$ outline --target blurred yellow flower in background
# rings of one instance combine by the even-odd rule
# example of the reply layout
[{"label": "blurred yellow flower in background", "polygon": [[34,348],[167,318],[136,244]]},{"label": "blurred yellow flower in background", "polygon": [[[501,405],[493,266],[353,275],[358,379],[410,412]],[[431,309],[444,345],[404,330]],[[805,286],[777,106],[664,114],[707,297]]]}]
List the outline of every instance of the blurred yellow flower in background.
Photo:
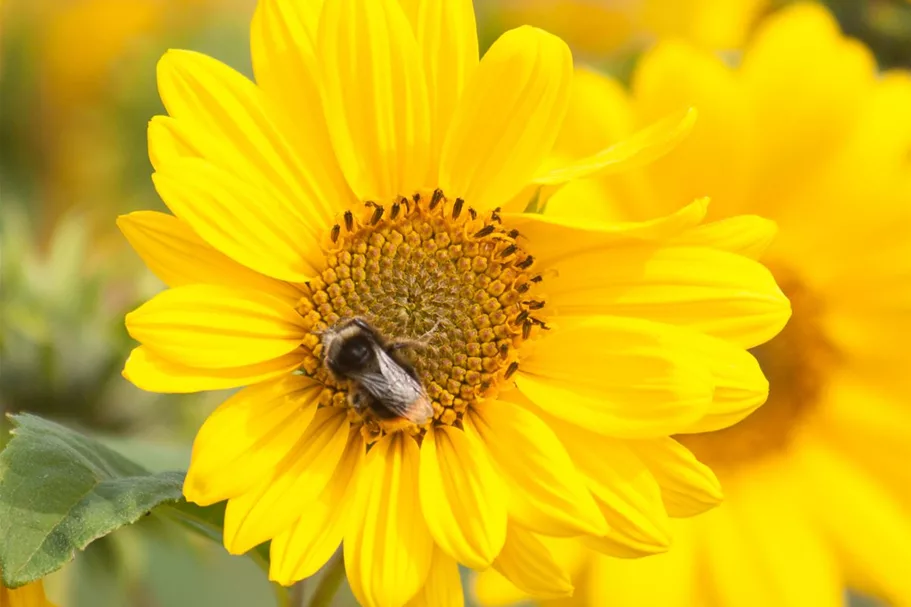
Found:
[{"label": "blurred yellow flower in background", "polygon": [[479,3],[479,8],[488,20],[505,28],[527,23],[546,28],[562,38],[579,54],[591,56],[602,56],[625,47],[640,47],[654,39],[679,38],[710,49],[734,49],[740,47],[756,19],[770,2],[766,0],[491,0]]},{"label": "blurred yellow flower in background", "polygon": [[[168,52],[157,67],[160,93],[169,115],[155,117],[148,128],[155,187],[174,215],[144,211],[123,216],[118,225],[148,266],[170,287],[127,316],[127,329],[138,342],[123,375],[144,390],[178,393],[246,386],[212,414],[198,433],[183,493],[201,506],[227,500],[224,546],[237,555],[271,539],[271,578],[286,585],[316,573],[342,544],[349,583],[362,605],[458,605],[464,600],[457,565],[494,569],[537,596],[567,596],[573,586],[539,536],[587,537],[596,550],[632,557],[666,551],[668,539],[662,497],[688,512],[710,509],[720,497],[714,474],[668,435],[724,428],[763,404],[769,386],[747,349],[774,337],[791,314],[788,302],[762,264],[731,252],[719,234],[729,234],[732,223],[700,225],[708,204],[702,198],[665,217],[641,223],[607,223],[583,214],[554,219],[499,209],[532,182],[557,184],[654,156],[690,126],[691,114],[640,131],[627,144],[561,165],[544,164],[570,106],[573,58],[562,40],[537,28],[521,27],[502,35],[479,62],[474,10],[469,0],[412,2],[389,0],[261,1],[253,18],[251,45],[256,84],[213,58],[185,51]],[[356,386],[332,375],[323,363],[321,332],[357,315],[391,339],[422,340],[431,353],[415,355],[414,368],[432,404],[432,419],[394,421],[349,399]],[[741,243],[766,244],[775,227],[758,217],[734,222]]]},{"label": "blurred yellow flower in background", "polygon": [[[575,101],[590,117],[565,131],[556,148],[569,158],[630,134],[641,124],[676,107],[698,106],[701,115],[692,135],[673,152],[640,172],[572,183],[548,200],[546,214],[555,217],[578,212],[578,200],[587,200],[589,212],[608,220],[632,220],[665,214],[697,195],[713,195],[710,218],[755,213],[775,219],[781,231],[764,257],[793,303],[793,318],[779,337],[753,350],[771,383],[769,402],[739,424],[716,432],[678,435],[677,439],[719,475],[726,503],[707,514],[676,522],[671,552],[650,559],[623,561],[570,549],[578,591],[572,604],[618,605],[842,606],[846,587],[874,595],[894,605],[911,605],[911,466],[911,436],[907,344],[911,336],[911,163],[911,74],[899,70],[878,75],[873,57],[860,43],[843,37],[831,16],[817,5],[798,5],[782,11],[764,23],[736,69],[714,56],[679,42],[662,43],[641,59],[628,94],[619,84],[589,72],[576,78]],[[504,604],[520,598],[503,580],[489,575],[478,581],[478,593],[486,604]]]},{"label": "blurred yellow flower in background", "polygon": [[[148,61],[153,63],[166,43],[198,29],[216,6],[223,16],[253,8],[253,0],[40,0],[36,2],[6,2],[3,11],[3,55],[2,59],[4,111],[2,117],[8,167],[14,169],[3,176],[6,193],[15,190],[18,196],[38,201],[32,207],[41,210],[41,236],[50,237],[58,216],[77,207],[93,218],[130,204],[125,200],[135,195],[135,181],[130,181],[131,157],[137,150],[122,124],[123,114],[154,99],[150,79],[141,76],[147,72],[138,70]],[[109,230],[99,230],[101,238],[113,233]],[[31,179],[26,185],[18,181]]]}]

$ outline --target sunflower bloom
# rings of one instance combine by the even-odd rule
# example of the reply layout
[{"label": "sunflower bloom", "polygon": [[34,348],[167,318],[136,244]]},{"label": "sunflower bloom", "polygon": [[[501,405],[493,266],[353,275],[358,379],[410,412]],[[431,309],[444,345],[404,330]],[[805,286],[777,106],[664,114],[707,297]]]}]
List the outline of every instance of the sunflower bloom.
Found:
[{"label": "sunflower bloom", "polygon": [[[322,3],[264,0],[255,12],[251,42],[256,84],[207,56],[171,51],[159,62],[159,89],[168,114],[149,123],[149,147],[156,189],[174,215],[143,211],[120,218],[119,226],[147,265],[170,287],[126,317],[128,331],[140,344],[127,361],[123,375],[142,389],[171,393],[243,387],[211,415],[196,436],[184,494],[202,505],[228,500],[223,542],[236,555],[271,539],[271,579],[285,585],[312,575],[342,546],[349,584],[363,606],[462,605],[458,565],[495,569],[533,595],[562,597],[573,592],[569,577],[542,537],[582,537],[606,553],[639,556],[665,551],[669,542],[662,498],[702,510],[721,499],[716,478],[668,435],[726,427],[763,404],[769,386],[746,349],[771,339],[787,321],[791,307],[766,267],[703,236],[704,199],[658,220],[618,225],[581,216],[556,220],[505,210],[536,182],[553,189],[566,180],[652,158],[686,131],[692,115],[651,126],[625,143],[563,165],[544,163],[569,109],[574,66],[563,41],[531,26],[506,32],[479,61],[471,1],[398,3],[391,0],[326,0]],[[374,407],[357,406],[358,382],[342,381],[329,371],[321,343],[326,331],[357,316],[390,341],[420,342],[405,352],[433,407],[433,418],[423,425],[383,418]],[[754,217],[741,226],[743,238],[761,247],[775,228]],[[677,327],[663,321],[675,309],[686,320]]]},{"label": "sunflower bloom", "polygon": [[7,588],[0,582],[0,607],[57,607],[46,598],[42,579],[15,589],[11,589]]},{"label": "sunflower bloom", "polygon": [[[714,194],[712,212],[719,218],[753,212],[776,220],[780,233],[764,257],[793,303],[793,317],[780,336],[753,350],[771,383],[769,402],[737,425],[716,432],[678,435],[677,439],[717,473],[725,493],[725,503],[714,511],[673,524],[675,545],[668,554],[633,562],[581,553],[578,546],[563,547],[579,581],[574,605],[843,606],[845,587],[876,596],[893,605],[911,605],[911,481],[911,410],[907,405],[907,344],[911,336],[911,253],[907,236],[911,221],[911,114],[911,73],[877,74],[873,57],[863,46],[842,36],[834,19],[821,8],[810,5],[790,8],[764,23],[736,69],[710,55],[679,43],[661,44],[640,61],[629,96],[615,83],[589,73],[577,80],[591,114],[599,114],[601,137],[620,138],[637,122],[678,104],[697,104],[701,115],[693,133],[678,149],[645,169],[622,177],[584,180],[569,185],[550,200],[548,213],[566,214],[582,196],[590,213],[626,220],[669,211],[668,203],[705,190]],[[486,604],[505,604],[521,597],[501,579],[487,575],[476,587]],[[587,142],[578,137],[564,138],[566,157],[573,141],[583,150],[598,138],[589,129]]]}]

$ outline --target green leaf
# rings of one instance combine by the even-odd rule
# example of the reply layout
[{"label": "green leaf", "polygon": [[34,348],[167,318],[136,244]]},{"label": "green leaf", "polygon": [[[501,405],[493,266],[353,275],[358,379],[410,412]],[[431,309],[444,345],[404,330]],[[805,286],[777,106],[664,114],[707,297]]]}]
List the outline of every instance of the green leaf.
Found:
[{"label": "green leaf", "polygon": [[125,525],[131,524],[160,504],[180,500],[184,473],[164,472],[153,474],[100,443],[59,425],[32,415],[23,414],[10,417],[15,427],[13,437],[0,456],[0,551],[0,571],[6,587],[15,588],[52,573],[74,558],[75,551]]}]

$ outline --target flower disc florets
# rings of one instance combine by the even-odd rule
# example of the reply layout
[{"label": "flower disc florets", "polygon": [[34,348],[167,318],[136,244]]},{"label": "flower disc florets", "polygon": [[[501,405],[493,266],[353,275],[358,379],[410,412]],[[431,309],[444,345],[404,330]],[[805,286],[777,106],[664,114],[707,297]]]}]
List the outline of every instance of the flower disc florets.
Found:
[{"label": "flower disc florets", "polygon": [[[482,217],[461,199],[447,199],[441,190],[401,198],[386,205],[368,201],[358,213],[346,211],[342,222],[332,228],[327,238],[326,269],[308,285],[298,309],[311,333],[303,343],[308,351],[302,370],[326,385],[321,401],[326,405],[348,407],[348,386],[335,380],[323,364],[319,333],[346,318],[361,317],[390,339],[419,342],[408,354],[434,406],[433,424],[457,425],[466,409],[481,399],[497,395],[498,386],[518,369],[517,347],[545,324],[536,316],[544,301],[535,298],[533,291],[542,278],[531,271],[535,259],[522,247],[520,234],[503,226],[497,209]],[[351,408],[352,419],[362,421],[368,437],[374,440],[385,431],[368,412],[366,418]],[[409,431],[420,434],[421,428],[411,427]]]}]

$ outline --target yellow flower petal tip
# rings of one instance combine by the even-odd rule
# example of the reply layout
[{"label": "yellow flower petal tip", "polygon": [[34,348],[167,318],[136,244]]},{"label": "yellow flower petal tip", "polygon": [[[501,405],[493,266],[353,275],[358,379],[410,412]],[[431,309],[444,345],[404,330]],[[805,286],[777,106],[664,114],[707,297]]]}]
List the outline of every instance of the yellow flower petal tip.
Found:
[{"label": "yellow flower petal tip", "polygon": [[625,139],[595,154],[576,161],[568,165],[551,169],[545,173],[536,177],[533,182],[540,185],[556,185],[590,176],[631,170],[648,164],[667,154],[689,135],[695,124],[698,114],[697,109],[692,107],[680,112],[675,112]]},{"label": "yellow flower petal tip", "polygon": [[683,102],[593,156],[560,167],[549,161],[572,104],[574,71],[570,48],[559,38],[531,26],[505,32],[480,59],[471,0],[411,4],[388,0],[327,0],[307,3],[261,2],[250,31],[255,81],[209,57],[188,51],[169,51],[158,61],[158,86],[167,114],[149,121],[148,134],[154,186],[171,214],[142,211],[117,218],[119,228],[147,266],[169,287],[126,316],[127,331],[138,342],[122,374],[141,389],[172,393],[241,388],[212,413],[197,434],[183,491],[187,499],[203,505],[226,501],[224,544],[235,555],[270,541],[270,578],[287,585],[313,575],[341,548],[351,590],[364,607],[462,604],[459,565],[498,571],[529,596],[570,597],[573,577],[552,538],[587,538],[609,554],[633,557],[667,549],[668,513],[693,513],[715,500],[714,476],[684,449],[665,443],[673,435],[734,424],[765,395],[754,360],[744,351],[777,330],[779,287],[752,255],[766,246],[762,222],[704,224],[709,199],[687,195],[692,204],[646,220],[592,217],[567,203],[553,216],[544,197],[535,214],[505,212],[531,203],[521,197],[544,183],[555,185],[649,164],[685,140],[697,113]]},{"label": "yellow flower petal tip", "polygon": [[674,240],[677,244],[703,246],[720,249],[755,259],[760,259],[774,241],[778,233],[778,226],[774,221],[754,215],[741,215],[707,223],[696,227],[678,236]]}]

